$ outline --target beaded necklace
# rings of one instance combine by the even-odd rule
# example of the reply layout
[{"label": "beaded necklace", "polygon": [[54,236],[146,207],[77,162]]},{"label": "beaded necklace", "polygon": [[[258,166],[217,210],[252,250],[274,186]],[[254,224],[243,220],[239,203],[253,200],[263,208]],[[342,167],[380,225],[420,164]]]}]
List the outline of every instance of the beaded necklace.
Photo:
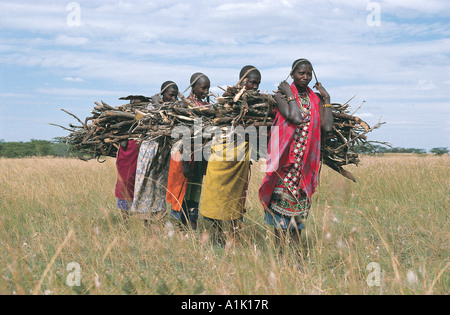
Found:
[{"label": "beaded necklace", "polygon": [[300,103],[300,108],[302,112],[302,116],[306,117],[310,116],[311,107],[311,103],[308,94],[305,92],[301,93],[298,94],[298,95]]}]

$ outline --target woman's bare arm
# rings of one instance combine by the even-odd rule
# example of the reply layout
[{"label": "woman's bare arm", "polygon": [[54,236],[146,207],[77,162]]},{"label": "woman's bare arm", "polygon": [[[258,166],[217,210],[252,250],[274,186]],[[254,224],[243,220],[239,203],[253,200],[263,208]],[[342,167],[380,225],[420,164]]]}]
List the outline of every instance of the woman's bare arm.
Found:
[{"label": "woman's bare arm", "polygon": [[[333,118],[332,108],[330,106],[331,103],[329,94],[319,81],[314,86],[319,92],[323,99],[323,103],[321,100],[320,104],[320,108],[321,126],[322,130],[326,132],[330,132],[332,130],[333,126],[334,119]],[[328,107],[324,107],[325,104]]]},{"label": "woman's bare arm", "polygon": [[[302,118],[301,111],[289,85],[286,81],[280,82],[279,89],[280,93],[275,94],[275,99],[277,103],[277,107],[283,117],[290,122],[294,124],[298,125],[305,122]],[[282,96],[283,93],[286,96],[289,102],[285,100]]]}]

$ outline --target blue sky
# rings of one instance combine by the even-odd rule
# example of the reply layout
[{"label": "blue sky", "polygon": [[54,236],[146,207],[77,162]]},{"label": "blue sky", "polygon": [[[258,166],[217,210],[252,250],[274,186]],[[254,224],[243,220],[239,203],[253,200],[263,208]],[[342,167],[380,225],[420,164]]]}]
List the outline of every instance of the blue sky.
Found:
[{"label": "blue sky", "polygon": [[[449,147],[450,117],[450,0],[378,0],[343,0],[177,1],[28,1],[6,1],[0,0],[0,138],[9,141],[27,141],[31,139],[47,139],[68,134],[61,129],[48,125],[49,122],[65,125],[74,120],[58,109],[64,108],[83,118],[88,116],[96,101],[104,101],[112,105],[121,105],[120,97],[131,94],[154,95],[165,80],[174,80],[184,91],[192,74],[200,71],[210,76],[212,87],[236,84],[240,69],[247,64],[256,65],[262,72],[261,90],[272,91],[286,78],[293,60],[304,57],[312,61],[319,79],[329,92],[333,102],[344,103],[356,94],[351,104],[355,110],[364,100],[364,105],[356,114],[373,125],[381,119],[387,123],[369,135],[369,140],[388,141],[394,146],[430,149],[439,146]],[[374,17],[379,18],[380,26],[373,25]]]}]

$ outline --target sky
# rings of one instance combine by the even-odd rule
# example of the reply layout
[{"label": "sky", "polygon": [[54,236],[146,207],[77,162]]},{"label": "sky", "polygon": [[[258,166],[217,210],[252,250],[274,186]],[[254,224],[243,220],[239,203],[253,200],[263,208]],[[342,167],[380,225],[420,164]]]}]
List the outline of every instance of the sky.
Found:
[{"label": "sky", "polygon": [[213,92],[219,93],[217,86],[234,85],[238,80],[239,70],[246,65],[255,65],[262,73],[261,91],[273,92],[281,81],[287,78],[292,64],[296,59],[306,58],[311,61],[319,80],[331,95],[332,102],[343,103],[354,97],[350,103],[352,112],[362,105],[355,114],[372,125],[382,122],[387,123],[368,135],[369,140],[387,142],[396,147],[431,149],[435,147],[450,147],[450,0],[296,0],[148,1],[62,1],[0,0],[0,139],[7,141],[49,140],[69,133],[48,123],[64,125],[77,122],[59,109],[63,108],[83,119],[88,117],[96,102],[103,101],[114,106],[125,104],[118,98],[129,95],[155,95],[164,81],[174,80],[182,92],[188,87],[190,76],[196,72],[204,72],[210,79]]}]

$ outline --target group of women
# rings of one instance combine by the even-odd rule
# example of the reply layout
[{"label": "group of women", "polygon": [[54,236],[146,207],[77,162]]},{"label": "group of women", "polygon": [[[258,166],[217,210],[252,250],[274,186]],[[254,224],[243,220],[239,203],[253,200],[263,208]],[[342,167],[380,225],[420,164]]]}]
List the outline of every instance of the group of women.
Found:
[{"label": "group of women", "polygon": [[[180,151],[171,152],[170,147],[161,139],[153,141],[145,140],[139,145],[134,141],[123,142],[120,147],[117,158],[118,177],[116,188],[117,205],[125,213],[141,216],[145,220],[161,219],[165,217],[167,212],[167,204],[170,205],[170,216],[183,226],[196,229],[199,214],[212,223],[215,236],[227,232],[237,233],[245,213],[245,204],[250,174],[250,156],[249,143],[244,141],[241,145],[227,148],[225,139],[212,147],[212,158],[208,161],[182,160]],[[277,132],[271,133],[268,146],[267,169],[265,177],[259,190],[259,197],[265,210],[264,219],[266,223],[274,228],[275,234],[279,238],[289,236],[298,241],[311,207],[311,198],[317,186],[320,165],[321,131],[327,132],[331,130],[333,121],[329,95],[320,82],[316,82],[313,88],[317,89],[317,94],[308,86],[315,75],[312,64],[306,59],[299,59],[293,63],[290,75],[294,83],[281,82],[275,98],[277,103],[273,128],[277,128]],[[200,72],[191,76],[190,85],[191,92],[185,103],[186,107],[208,107],[210,82],[209,78]],[[261,72],[253,66],[246,66],[240,71],[239,80],[248,90],[257,90],[261,81]],[[177,85],[170,80],[161,85],[161,92],[154,96],[150,106],[177,100],[179,93]],[[228,157],[235,156],[234,160],[213,157]],[[236,159],[239,154],[244,154],[244,158]]]}]

